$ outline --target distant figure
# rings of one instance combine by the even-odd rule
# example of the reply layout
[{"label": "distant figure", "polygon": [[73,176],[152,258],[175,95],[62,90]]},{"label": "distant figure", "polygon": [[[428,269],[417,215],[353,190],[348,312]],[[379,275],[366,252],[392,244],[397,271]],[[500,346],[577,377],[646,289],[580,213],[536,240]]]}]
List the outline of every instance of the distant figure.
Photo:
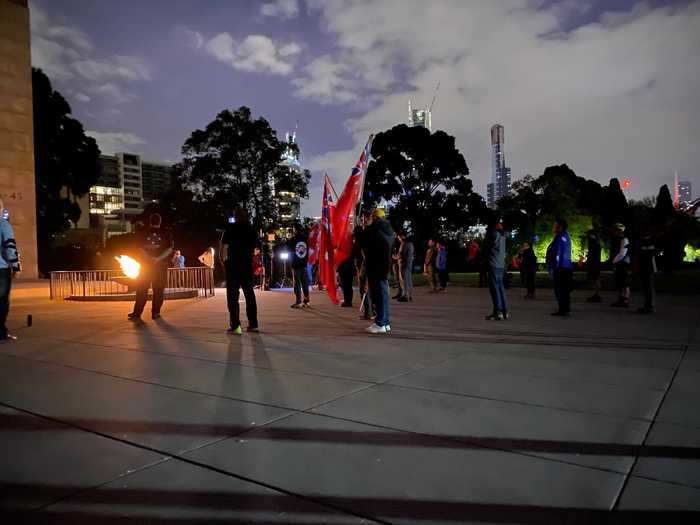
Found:
[{"label": "distant figure", "polygon": [[474,265],[478,268],[478,256],[480,247],[476,239],[472,239],[469,245],[468,250],[468,254],[467,261],[470,266]]},{"label": "distant figure", "polygon": [[338,273],[343,294],[343,300],[340,307],[352,308],[353,296],[353,284],[355,272],[355,265],[352,257],[349,257],[338,266]]},{"label": "distant figure", "polygon": [[431,287],[431,292],[437,292],[437,275],[436,268],[437,250],[433,239],[428,239],[428,248],[425,255],[423,275],[427,278],[428,282]]},{"label": "distant figure", "polygon": [[616,287],[618,291],[618,299],[610,306],[617,307],[621,307],[625,308],[629,306],[630,291],[629,286],[629,269],[630,265],[629,240],[625,235],[625,226],[618,222],[615,226],[615,233],[619,243],[619,247],[617,252],[613,259],[614,273]]},{"label": "distant figure", "polygon": [[374,324],[367,328],[367,332],[374,334],[386,334],[391,331],[389,305],[389,286],[388,279],[391,268],[392,258],[391,258],[395,235],[389,223],[385,218],[384,210],[374,209],[369,224],[361,235],[362,248],[365,255],[365,260],[369,291],[376,309],[376,316]]},{"label": "distant figure", "polygon": [[443,242],[438,242],[436,245],[437,253],[435,266],[438,274],[440,289],[439,287],[439,291],[445,291],[447,286],[448,279],[447,262],[447,251],[445,246]]},{"label": "distant figure", "polygon": [[371,212],[368,210],[364,210],[360,217],[360,225],[355,228],[353,250],[355,265],[358,276],[359,292],[362,302],[361,307],[360,318],[366,320],[371,320],[373,313],[373,306],[369,289],[366,268],[366,263],[362,246],[362,237],[366,228],[370,221]]},{"label": "distant figure", "polygon": [[654,232],[649,227],[642,235],[639,246],[639,274],[641,287],[644,297],[644,305],[636,311],[640,314],[650,314],[655,312],[655,289],[654,276],[657,270],[656,259],[656,251],[657,251]]},{"label": "distant figure", "polygon": [[523,279],[523,283],[527,291],[524,297],[526,299],[535,299],[535,286],[537,267],[537,261],[535,253],[530,243],[526,242],[522,245],[519,256],[520,260],[520,269]]},{"label": "distant figure", "polygon": [[248,220],[247,214],[244,209],[239,207],[234,212],[233,222],[228,223],[223,237],[221,254],[226,272],[227,302],[230,320],[227,333],[241,335],[239,296],[242,288],[245,299],[248,323],[247,332],[258,332],[257,304],[254,291],[253,256],[256,240],[256,236]]},{"label": "distant figure", "polygon": [[141,272],[137,279],[136,299],[132,313],[128,314],[128,319],[134,321],[140,321],[147,299],[149,286],[153,291],[151,312],[153,320],[161,318],[160,312],[164,301],[164,294],[167,283],[169,260],[173,247],[173,242],[171,234],[162,228],[162,219],[159,213],[152,213],[149,217],[149,225],[138,233],[138,239],[141,264]]},{"label": "distant figure", "polygon": [[506,252],[506,241],[502,224],[497,221],[487,234],[487,239],[483,246],[488,270],[489,290],[492,298],[493,310],[491,314],[486,316],[486,320],[501,320],[508,319],[508,315],[505,291],[504,280]]},{"label": "distant figure", "polygon": [[205,266],[210,268],[214,268],[215,264],[215,250],[213,247],[209,247],[207,250],[198,257],[199,262]]},{"label": "distant figure", "polygon": [[413,242],[409,239],[405,231],[401,231],[398,235],[400,241],[399,256],[399,273],[402,282],[401,286],[402,292],[402,296],[398,298],[398,302],[407,302],[413,300],[412,294],[413,290],[412,273],[414,261],[415,251]]},{"label": "distant figure", "polygon": [[310,302],[309,293],[309,284],[307,267],[308,261],[308,235],[306,229],[299,225],[295,226],[295,237],[291,240],[289,248],[292,254],[292,267],[294,278],[294,285],[295,303],[290,306],[293,308],[304,308],[308,307]]},{"label": "distant figure", "polygon": [[0,342],[17,340],[16,336],[9,334],[6,323],[10,307],[10,296],[12,281],[15,276],[20,270],[19,254],[17,250],[13,229],[9,221],[9,214],[5,208],[2,200],[0,198]]},{"label": "distant figure", "polygon": [[264,267],[262,257],[262,252],[259,247],[255,247],[253,254],[252,264],[254,280],[255,288],[259,288],[262,290],[264,286]]},{"label": "distant figure", "polygon": [[182,255],[180,250],[175,250],[172,257],[171,262],[171,267],[177,269],[185,269],[185,257]]},{"label": "distant figure", "polygon": [[587,302],[596,303],[600,303],[602,299],[600,295],[601,285],[600,277],[601,271],[601,243],[597,229],[593,228],[587,232],[587,258],[586,262],[587,266],[588,280],[593,284],[594,294],[586,299]]},{"label": "distant figure", "polygon": [[553,230],[554,238],[548,250],[548,267],[550,274],[554,280],[554,290],[558,305],[558,310],[552,313],[553,316],[566,317],[570,316],[570,295],[573,288],[573,265],[571,259],[571,240],[567,230],[567,224],[565,220],[561,219],[553,224]]}]

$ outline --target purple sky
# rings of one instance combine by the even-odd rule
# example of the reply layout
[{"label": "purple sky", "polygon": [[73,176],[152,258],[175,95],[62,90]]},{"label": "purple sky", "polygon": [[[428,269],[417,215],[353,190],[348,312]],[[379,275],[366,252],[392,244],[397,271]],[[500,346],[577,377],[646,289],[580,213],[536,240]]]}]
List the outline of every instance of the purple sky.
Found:
[{"label": "purple sky", "polygon": [[340,188],[368,135],[405,120],[408,98],[417,106],[429,103],[438,80],[442,83],[433,114],[433,127],[453,134],[469,165],[476,189],[484,195],[489,176],[489,126],[497,121],[505,125],[506,155],[515,180],[528,173],[539,174],[549,164],[567,162],[580,175],[604,182],[612,176],[632,179],[631,198],[655,194],[660,184],[672,182],[674,170],[700,190],[696,164],[700,122],[700,4],[686,1],[576,0],[474,0],[273,0],[256,2],[245,0],[125,0],[114,2],[31,0],[33,64],[44,69],[105,152],[134,151],[154,161],[178,161],[181,145],[193,129],[205,126],[219,110],[245,105],[268,119],[281,136],[298,122],[302,162],[313,171],[312,200],[303,207],[306,215],[318,214],[321,175],[326,170]]}]

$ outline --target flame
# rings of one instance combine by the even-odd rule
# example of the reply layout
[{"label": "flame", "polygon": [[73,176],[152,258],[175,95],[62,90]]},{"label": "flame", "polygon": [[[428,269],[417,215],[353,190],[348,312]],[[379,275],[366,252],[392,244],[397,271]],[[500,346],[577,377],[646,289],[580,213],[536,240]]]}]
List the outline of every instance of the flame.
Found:
[{"label": "flame", "polygon": [[136,279],[140,273],[141,265],[134,259],[125,255],[121,255],[114,258],[119,262],[122,272],[128,277],[132,279]]}]

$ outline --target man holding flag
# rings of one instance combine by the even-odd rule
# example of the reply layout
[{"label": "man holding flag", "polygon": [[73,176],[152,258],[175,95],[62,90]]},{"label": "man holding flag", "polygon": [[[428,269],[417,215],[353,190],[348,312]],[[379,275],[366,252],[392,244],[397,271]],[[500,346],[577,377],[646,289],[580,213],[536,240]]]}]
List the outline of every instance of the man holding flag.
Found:
[{"label": "man holding flag", "polygon": [[336,289],[336,282],[335,278],[336,270],[334,258],[334,249],[332,235],[332,224],[334,215],[335,201],[335,192],[327,175],[325,175],[324,188],[322,207],[321,227],[319,243],[319,278],[320,284],[326,286],[329,297],[334,304],[338,304]]}]

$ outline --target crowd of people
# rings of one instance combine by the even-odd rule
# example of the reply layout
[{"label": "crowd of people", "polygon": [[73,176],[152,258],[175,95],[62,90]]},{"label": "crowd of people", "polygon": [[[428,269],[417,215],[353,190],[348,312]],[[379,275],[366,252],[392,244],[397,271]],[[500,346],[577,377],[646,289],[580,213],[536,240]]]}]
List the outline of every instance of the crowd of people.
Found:
[{"label": "crowd of people", "polygon": [[[387,334],[391,332],[390,305],[390,277],[393,273],[398,291],[392,298],[399,302],[413,302],[413,277],[416,249],[407,231],[394,232],[382,209],[362,212],[353,234],[352,255],[338,266],[339,283],[319,283],[319,287],[340,285],[342,292],[342,307],[353,307],[354,283],[357,276],[361,301],[360,318],[373,322],[365,329],[372,334]],[[242,290],[245,300],[248,332],[258,332],[257,305],[254,288],[262,283],[263,264],[257,237],[244,209],[237,207],[224,232],[219,258],[225,269],[229,322],[228,333],[242,334],[239,299]],[[174,246],[172,235],[163,225],[159,213],[152,213],[137,235],[138,257],[141,262],[141,273],[137,281],[135,305],[128,319],[140,320],[147,301],[149,288],[153,290],[151,317],[160,318],[169,268],[185,269],[185,257]],[[507,320],[510,316],[506,294],[507,260],[507,235],[502,224],[496,220],[489,228],[481,246],[473,241],[468,247],[468,260],[480,259],[480,274],[490,292],[493,307],[486,320]],[[552,225],[553,240],[547,248],[546,267],[552,280],[557,307],[552,316],[567,317],[571,314],[571,294],[574,287],[574,263],[572,259],[572,244],[566,221],[561,218]],[[0,220],[0,340],[13,339],[6,327],[12,278],[21,269],[12,228],[5,215]],[[309,232],[298,224],[289,245],[294,287],[294,309],[304,309],[310,306]],[[619,223],[614,226],[614,248],[611,259],[618,296],[612,307],[627,308],[630,304],[630,269],[633,256],[624,224]],[[644,302],[637,312],[650,315],[655,309],[655,234],[650,230],[640,236],[635,254]],[[431,238],[427,243],[422,269],[431,293],[445,292],[449,281],[446,243]],[[592,303],[601,303],[601,238],[597,228],[587,231],[587,274],[594,293],[585,300]],[[511,263],[520,271],[527,301],[535,299],[537,260],[532,244],[524,242]],[[215,250],[211,246],[199,258],[200,263],[212,269],[215,265]]]}]

